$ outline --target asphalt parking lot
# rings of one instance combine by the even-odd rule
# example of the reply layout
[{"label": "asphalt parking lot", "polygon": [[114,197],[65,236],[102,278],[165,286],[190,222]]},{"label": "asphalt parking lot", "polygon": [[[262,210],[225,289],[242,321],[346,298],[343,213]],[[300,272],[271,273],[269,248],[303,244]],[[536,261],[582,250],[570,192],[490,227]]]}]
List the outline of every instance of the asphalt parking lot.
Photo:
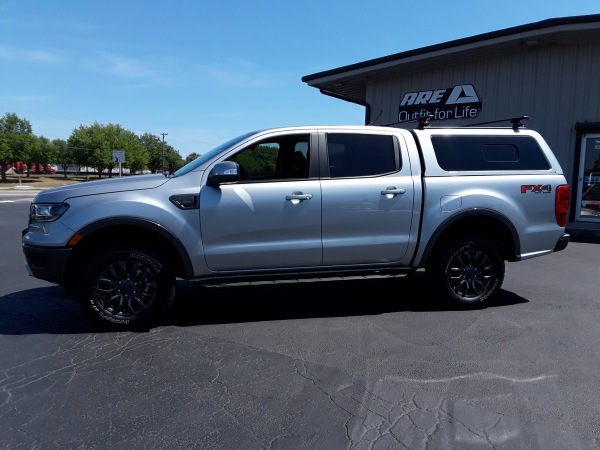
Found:
[{"label": "asphalt parking lot", "polygon": [[508,265],[504,289],[489,308],[459,312],[427,296],[421,272],[411,278],[357,279],[203,287],[189,282],[178,282],[178,302],[160,326],[146,333],[107,333],[96,329],[72,300],[63,298],[61,288],[26,276],[20,249],[20,230],[25,226],[28,203],[27,196],[0,197],[0,223],[3,239],[0,263],[0,448],[324,448],[600,448],[600,358],[600,299],[597,292],[600,275],[600,247],[596,243],[574,242],[561,253]]}]

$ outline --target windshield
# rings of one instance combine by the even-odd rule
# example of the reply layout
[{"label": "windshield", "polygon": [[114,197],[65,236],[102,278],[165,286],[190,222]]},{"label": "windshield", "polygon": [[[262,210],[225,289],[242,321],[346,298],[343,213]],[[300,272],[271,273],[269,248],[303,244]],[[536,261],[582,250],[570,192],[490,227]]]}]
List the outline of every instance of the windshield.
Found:
[{"label": "windshield", "polygon": [[175,172],[173,176],[177,177],[185,174],[190,172],[199,167],[204,163],[211,159],[215,156],[227,149],[234,146],[257,132],[252,132],[248,132],[242,135],[225,142],[206,153],[200,156]]}]

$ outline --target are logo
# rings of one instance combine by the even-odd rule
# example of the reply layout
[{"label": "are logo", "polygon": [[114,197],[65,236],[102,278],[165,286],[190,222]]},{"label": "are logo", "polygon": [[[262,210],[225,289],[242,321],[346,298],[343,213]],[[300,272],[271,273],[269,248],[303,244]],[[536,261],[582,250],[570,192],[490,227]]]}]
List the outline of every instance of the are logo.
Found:
[{"label": "are logo", "polygon": [[482,109],[482,103],[473,85],[469,84],[464,84],[448,88],[405,93],[400,102],[398,116],[399,121],[414,120],[431,114],[435,120],[470,118],[476,117]]},{"label": "are logo", "polygon": [[405,94],[399,106],[434,104],[442,103],[446,105],[450,105],[470,103],[475,103],[480,101],[473,86],[469,84],[465,85],[458,85],[452,88],[436,90],[432,91],[410,92]]},{"label": "are logo", "polygon": [[537,193],[551,193],[552,189],[551,185],[522,185],[521,188],[521,193],[526,193],[530,192]]}]

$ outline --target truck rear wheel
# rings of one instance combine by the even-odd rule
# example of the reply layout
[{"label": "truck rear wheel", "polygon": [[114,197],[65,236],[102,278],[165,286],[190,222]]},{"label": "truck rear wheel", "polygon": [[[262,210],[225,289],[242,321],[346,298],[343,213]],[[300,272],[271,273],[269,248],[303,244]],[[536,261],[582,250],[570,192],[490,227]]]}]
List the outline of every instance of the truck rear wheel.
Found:
[{"label": "truck rear wheel", "polygon": [[84,265],[78,284],[78,297],[83,307],[92,318],[106,328],[121,330],[130,330],[150,327],[154,325],[172,304],[175,293],[175,278],[162,254],[141,245],[131,244],[124,244],[112,247],[93,257]]},{"label": "truck rear wheel", "polygon": [[457,306],[480,306],[500,289],[504,278],[505,270],[504,261],[495,244],[489,240],[481,237],[472,236],[462,238],[449,244],[439,253],[432,257],[426,268],[426,275],[434,292],[448,299]]}]

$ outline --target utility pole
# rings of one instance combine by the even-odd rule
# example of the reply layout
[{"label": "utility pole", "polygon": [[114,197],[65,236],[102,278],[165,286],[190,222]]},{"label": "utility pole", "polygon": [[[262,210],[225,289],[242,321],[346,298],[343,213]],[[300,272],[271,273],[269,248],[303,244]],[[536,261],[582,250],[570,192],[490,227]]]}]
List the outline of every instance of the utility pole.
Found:
[{"label": "utility pole", "polygon": [[165,168],[165,156],[164,143],[164,139],[167,134],[168,136],[168,133],[161,133],[162,137],[162,171],[164,174]]}]

